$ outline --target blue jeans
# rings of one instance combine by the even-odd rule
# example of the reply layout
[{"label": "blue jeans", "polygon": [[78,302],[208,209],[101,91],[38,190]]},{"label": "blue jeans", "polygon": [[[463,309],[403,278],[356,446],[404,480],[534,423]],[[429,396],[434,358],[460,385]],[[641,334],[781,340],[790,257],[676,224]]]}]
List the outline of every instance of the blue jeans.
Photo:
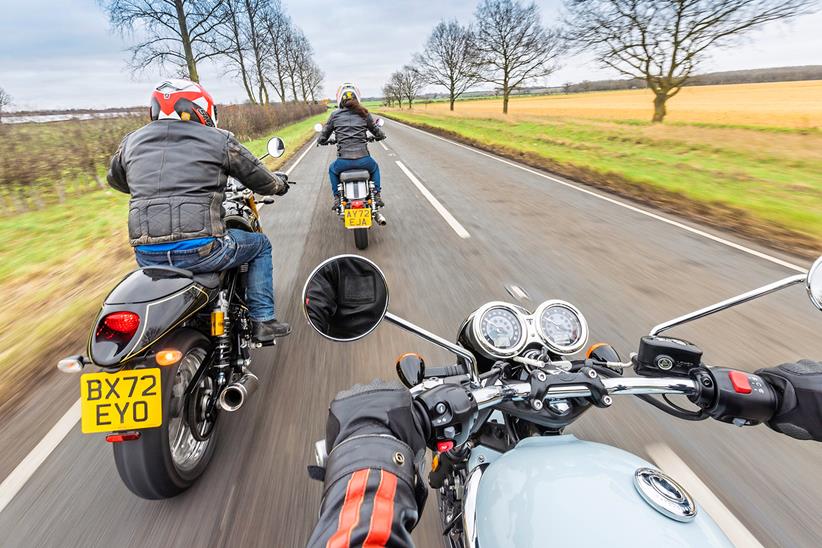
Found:
[{"label": "blue jeans", "polygon": [[172,266],[189,270],[195,273],[219,272],[237,267],[244,263],[248,263],[248,269],[246,293],[246,301],[251,319],[255,321],[266,321],[276,319],[273,284],[272,247],[267,236],[261,233],[248,232],[237,229],[229,229],[222,239],[215,240],[209,253],[201,257],[201,248],[180,251],[150,252],[135,250],[138,266]]},{"label": "blue jeans", "polygon": [[356,159],[348,159],[338,158],[329,166],[329,177],[333,195],[338,196],[338,187],[340,183],[339,175],[344,171],[350,170],[363,169],[368,170],[374,183],[376,192],[381,192],[380,172],[377,162],[370,156],[366,156]]}]

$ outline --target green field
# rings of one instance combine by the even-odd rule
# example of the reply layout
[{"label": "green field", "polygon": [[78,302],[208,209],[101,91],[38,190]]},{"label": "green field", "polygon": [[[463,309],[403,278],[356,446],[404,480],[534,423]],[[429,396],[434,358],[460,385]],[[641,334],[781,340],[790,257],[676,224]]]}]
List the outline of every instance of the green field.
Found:
[{"label": "green field", "polygon": [[697,212],[697,218],[715,220],[717,225],[733,229],[786,250],[811,256],[822,246],[822,134],[795,128],[782,128],[778,131],[737,127],[710,127],[700,124],[655,125],[635,121],[631,123],[560,117],[462,117],[458,108],[454,116],[448,113],[386,109],[385,114],[398,120],[430,128],[473,144],[558,173],[662,206],[677,213]]}]

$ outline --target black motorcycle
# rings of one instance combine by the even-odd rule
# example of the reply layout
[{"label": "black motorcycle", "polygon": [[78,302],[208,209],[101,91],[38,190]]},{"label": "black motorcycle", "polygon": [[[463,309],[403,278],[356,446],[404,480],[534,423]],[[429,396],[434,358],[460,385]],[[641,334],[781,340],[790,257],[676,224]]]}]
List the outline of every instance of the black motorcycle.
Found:
[{"label": "black motorcycle", "polygon": [[[340,199],[340,205],[336,212],[344,221],[345,228],[353,231],[355,246],[362,251],[368,247],[368,231],[375,222],[382,227],[388,222],[380,211],[381,207],[374,200],[375,187],[368,170],[349,170],[341,173],[338,188]],[[336,145],[336,140],[332,137],[324,145]],[[315,124],[315,131],[320,132],[324,126],[320,124]],[[374,137],[369,134],[365,139],[369,142],[375,142]],[[377,119],[376,124],[381,128],[385,122],[381,119]]]},{"label": "black motorcycle", "polygon": [[[106,441],[112,442],[116,467],[124,484],[135,494],[146,499],[171,498],[191,486],[207,467],[216,446],[220,411],[237,412],[257,387],[258,379],[251,371],[252,326],[244,300],[247,264],[221,273],[195,274],[177,267],[143,267],[129,274],[109,293],[97,317],[88,342],[87,356],[73,356],[60,361],[59,370],[77,373],[92,365],[100,371],[81,375],[81,424],[83,434],[106,433]],[[226,227],[261,233],[257,203],[252,192],[235,179],[228,178],[224,203]],[[281,138],[271,138],[266,156],[279,157],[286,151]],[[262,204],[274,203],[272,197],[263,197]],[[288,175],[277,173],[286,180]]]}]

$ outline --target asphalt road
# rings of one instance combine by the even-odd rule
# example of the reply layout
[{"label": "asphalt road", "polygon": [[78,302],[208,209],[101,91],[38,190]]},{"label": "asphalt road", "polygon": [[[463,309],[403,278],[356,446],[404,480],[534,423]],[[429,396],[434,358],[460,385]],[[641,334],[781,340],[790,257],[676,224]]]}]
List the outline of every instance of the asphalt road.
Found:
[{"label": "asphalt road", "polygon": [[[363,254],[382,266],[391,287],[391,311],[451,339],[463,317],[488,300],[511,300],[503,286],[514,283],[526,289],[536,303],[548,297],[573,301],[587,316],[594,341],[608,340],[626,355],[635,348],[639,337],[660,321],[794,273],[788,268],[395,123],[387,123],[388,142],[370,147],[382,170],[388,225],[371,230],[371,245]],[[305,324],[300,308],[300,290],[313,266],[335,254],[356,252],[352,238],[332,212],[326,169],[334,154],[330,148],[312,148],[291,174],[300,183],[274,205],[263,208],[264,226],[274,245],[279,315],[295,324],[294,333],[275,348],[256,353],[253,367],[261,379],[261,387],[244,410],[224,418],[219,447],[208,471],[192,489],[173,500],[149,502],[133,497],[119,481],[109,447],[99,436],[83,436],[75,425],[0,514],[0,547],[59,546],[302,546],[308,538],[318,508],[321,486],[305,474],[315,440],[323,436],[327,404],[340,389],[377,377],[392,378],[395,357],[403,351],[419,351],[431,363],[451,361],[447,354],[387,323],[363,341],[347,345],[325,341]],[[579,437],[611,444],[649,458],[648,446],[662,444],[679,457],[757,540],[765,546],[822,546],[822,447],[782,437],[763,427],[741,429],[713,422],[684,423],[637,401],[621,398],[611,410],[592,410],[569,430]],[[813,309],[801,289],[795,288],[680,329],[677,333],[698,343],[705,351],[706,361],[750,370],[802,357],[822,357],[819,337],[822,315]],[[66,376],[34,390],[25,407],[0,426],[0,479],[7,477],[77,398],[77,377]],[[399,160],[471,236],[463,239],[442,217],[398,165]],[[439,546],[436,509],[430,504],[415,535],[419,546]]]}]

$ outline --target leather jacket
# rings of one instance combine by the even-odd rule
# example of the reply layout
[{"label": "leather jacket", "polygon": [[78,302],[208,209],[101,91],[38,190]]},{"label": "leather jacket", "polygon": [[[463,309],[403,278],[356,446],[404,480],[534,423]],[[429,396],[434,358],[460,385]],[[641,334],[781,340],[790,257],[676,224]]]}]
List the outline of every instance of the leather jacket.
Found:
[{"label": "leather jacket", "polygon": [[319,137],[319,142],[324,145],[334,132],[336,136],[338,158],[347,159],[358,159],[369,155],[366,137],[366,131],[370,131],[376,140],[382,140],[386,138],[385,134],[375,123],[374,119],[370,113],[364,118],[352,110],[344,109],[338,109],[332,112]]},{"label": "leather jacket", "polygon": [[265,195],[282,193],[287,184],[272,173],[227,131],[195,123],[175,120],[157,120],[125,136],[113,158],[107,176],[108,183],[115,189],[131,195],[128,220],[129,236],[131,246],[163,243],[206,237],[222,237],[225,232],[222,205],[227,178],[231,176],[253,191]]}]

